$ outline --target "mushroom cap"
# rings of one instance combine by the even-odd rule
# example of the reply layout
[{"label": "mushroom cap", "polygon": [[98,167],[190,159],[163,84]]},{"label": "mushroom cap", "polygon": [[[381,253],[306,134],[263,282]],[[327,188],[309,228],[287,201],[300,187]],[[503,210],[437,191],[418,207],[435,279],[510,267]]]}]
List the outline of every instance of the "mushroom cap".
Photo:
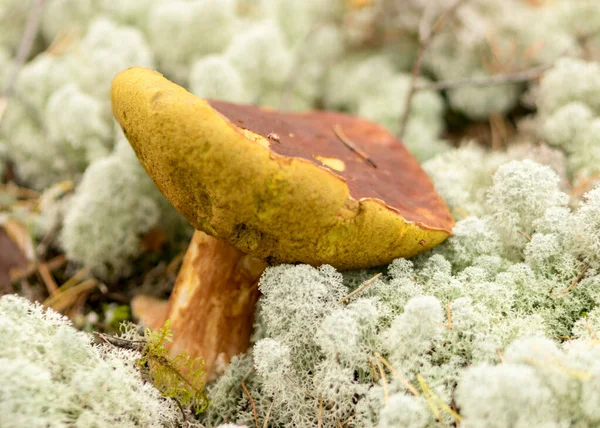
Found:
[{"label": "mushroom cap", "polygon": [[136,67],[123,71],[114,78],[111,94],[113,113],[144,167],[162,193],[193,226],[271,264],[301,262],[315,265],[328,264],[341,269],[365,268],[387,263],[398,257],[410,257],[437,245],[450,235],[454,223],[450,212],[417,162],[397,139],[382,127],[360,118],[332,112],[282,113],[259,107],[199,99],[153,70]]}]

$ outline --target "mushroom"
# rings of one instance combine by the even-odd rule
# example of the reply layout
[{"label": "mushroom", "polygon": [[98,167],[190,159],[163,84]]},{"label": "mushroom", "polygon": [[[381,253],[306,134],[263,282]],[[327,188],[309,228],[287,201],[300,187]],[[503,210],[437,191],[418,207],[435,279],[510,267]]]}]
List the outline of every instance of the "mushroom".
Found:
[{"label": "mushroom", "polygon": [[113,112],[142,164],[160,190],[174,206],[197,230],[187,252],[169,301],[154,322],[170,319],[174,335],[171,354],[186,350],[194,357],[203,357],[209,378],[235,355],[247,351],[258,295],[257,282],[265,266],[282,263],[329,264],[339,269],[357,269],[385,264],[399,257],[410,257],[436,246],[450,235],[454,223],[450,212],[417,162],[397,139],[382,127],[361,118],[335,112],[283,113],[260,107],[200,99],[156,72],[142,68],[129,68],[114,78],[111,95]]}]

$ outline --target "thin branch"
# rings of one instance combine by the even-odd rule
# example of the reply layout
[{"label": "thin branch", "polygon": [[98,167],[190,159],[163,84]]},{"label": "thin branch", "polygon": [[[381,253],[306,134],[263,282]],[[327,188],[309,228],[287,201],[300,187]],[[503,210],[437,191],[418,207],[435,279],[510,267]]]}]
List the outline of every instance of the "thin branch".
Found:
[{"label": "thin branch", "polygon": [[467,0],[458,0],[446,10],[435,23],[430,24],[433,11],[433,6],[437,2],[430,1],[426,7],[419,23],[419,47],[415,61],[411,70],[411,78],[408,91],[404,101],[404,107],[402,116],[400,120],[400,125],[398,134],[398,138],[402,139],[405,133],[407,124],[412,110],[412,99],[417,89],[417,81],[420,75],[423,61],[425,53],[433,37],[443,26],[446,20],[456,12],[456,10]]},{"label": "thin branch", "polygon": [[531,81],[540,78],[543,73],[553,66],[553,64],[548,64],[512,73],[501,74],[490,76],[479,76],[461,79],[435,82],[420,82],[415,85],[415,90],[442,90],[453,89],[467,86],[472,87],[484,87],[500,85],[510,83],[517,83]]},{"label": "thin branch", "polygon": [[346,296],[341,299],[339,303],[345,303],[353,297],[358,294],[365,290],[368,287],[374,283],[374,282],[383,274],[379,273],[377,274],[371,278],[363,282],[358,288],[354,290]]},{"label": "thin branch", "polygon": [[32,7],[27,19],[26,26],[14,63],[6,81],[7,82],[0,96],[0,121],[1,121],[8,103],[8,99],[13,93],[19,72],[30,54],[33,44],[38,33],[45,4],[45,0],[36,0]]},{"label": "thin branch", "polygon": [[288,75],[282,87],[279,106],[279,112],[289,108],[290,100],[292,93],[295,88],[298,79],[302,71],[303,66],[305,62],[304,58],[306,54],[304,50],[306,46],[320,25],[313,25],[300,43],[294,56],[291,71]]},{"label": "thin branch", "polygon": [[347,147],[356,154],[363,159],[370,165],[374,168],[378,168],[374,161],[351,140],[344,132],[342,128],[338,123],[332,127],[333,131],[340,141]]}]

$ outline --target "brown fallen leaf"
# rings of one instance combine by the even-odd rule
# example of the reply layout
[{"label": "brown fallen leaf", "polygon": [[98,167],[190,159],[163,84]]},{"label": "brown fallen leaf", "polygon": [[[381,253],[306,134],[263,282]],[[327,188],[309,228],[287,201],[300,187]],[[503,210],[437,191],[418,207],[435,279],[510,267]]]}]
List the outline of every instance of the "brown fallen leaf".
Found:
[{"label": "brown fallen leaf", "polygon": [[9,236],[4,228],[0,226],[0,285],[2,285],[4,289],[3,294],[7,294],[12,292],[11,285],[11,280],[10,271],[16,269],[25,269],[28,263],[26,258],[19,247]]}]

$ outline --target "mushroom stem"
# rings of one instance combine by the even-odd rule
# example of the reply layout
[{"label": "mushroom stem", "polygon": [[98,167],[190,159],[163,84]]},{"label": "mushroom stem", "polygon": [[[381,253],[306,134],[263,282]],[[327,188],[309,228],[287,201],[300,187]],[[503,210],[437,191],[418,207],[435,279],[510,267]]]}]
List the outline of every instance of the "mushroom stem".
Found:
[{"label": "mushroom stem", "polygon": [[170,348],[171,357],[186,351],[193,358],[203,358],[207,380],[212,380],[223,370],[232,357],[244,352],[249,348],[256,304],[260,294],[257,287],[258,280],[267,265],[259,259],[244,253],[222,240],[217,239],[200,231],[196,231],[189,246],[169,301],[167,318],[171,320],[170,328],[174,331],[174,338]]}]

